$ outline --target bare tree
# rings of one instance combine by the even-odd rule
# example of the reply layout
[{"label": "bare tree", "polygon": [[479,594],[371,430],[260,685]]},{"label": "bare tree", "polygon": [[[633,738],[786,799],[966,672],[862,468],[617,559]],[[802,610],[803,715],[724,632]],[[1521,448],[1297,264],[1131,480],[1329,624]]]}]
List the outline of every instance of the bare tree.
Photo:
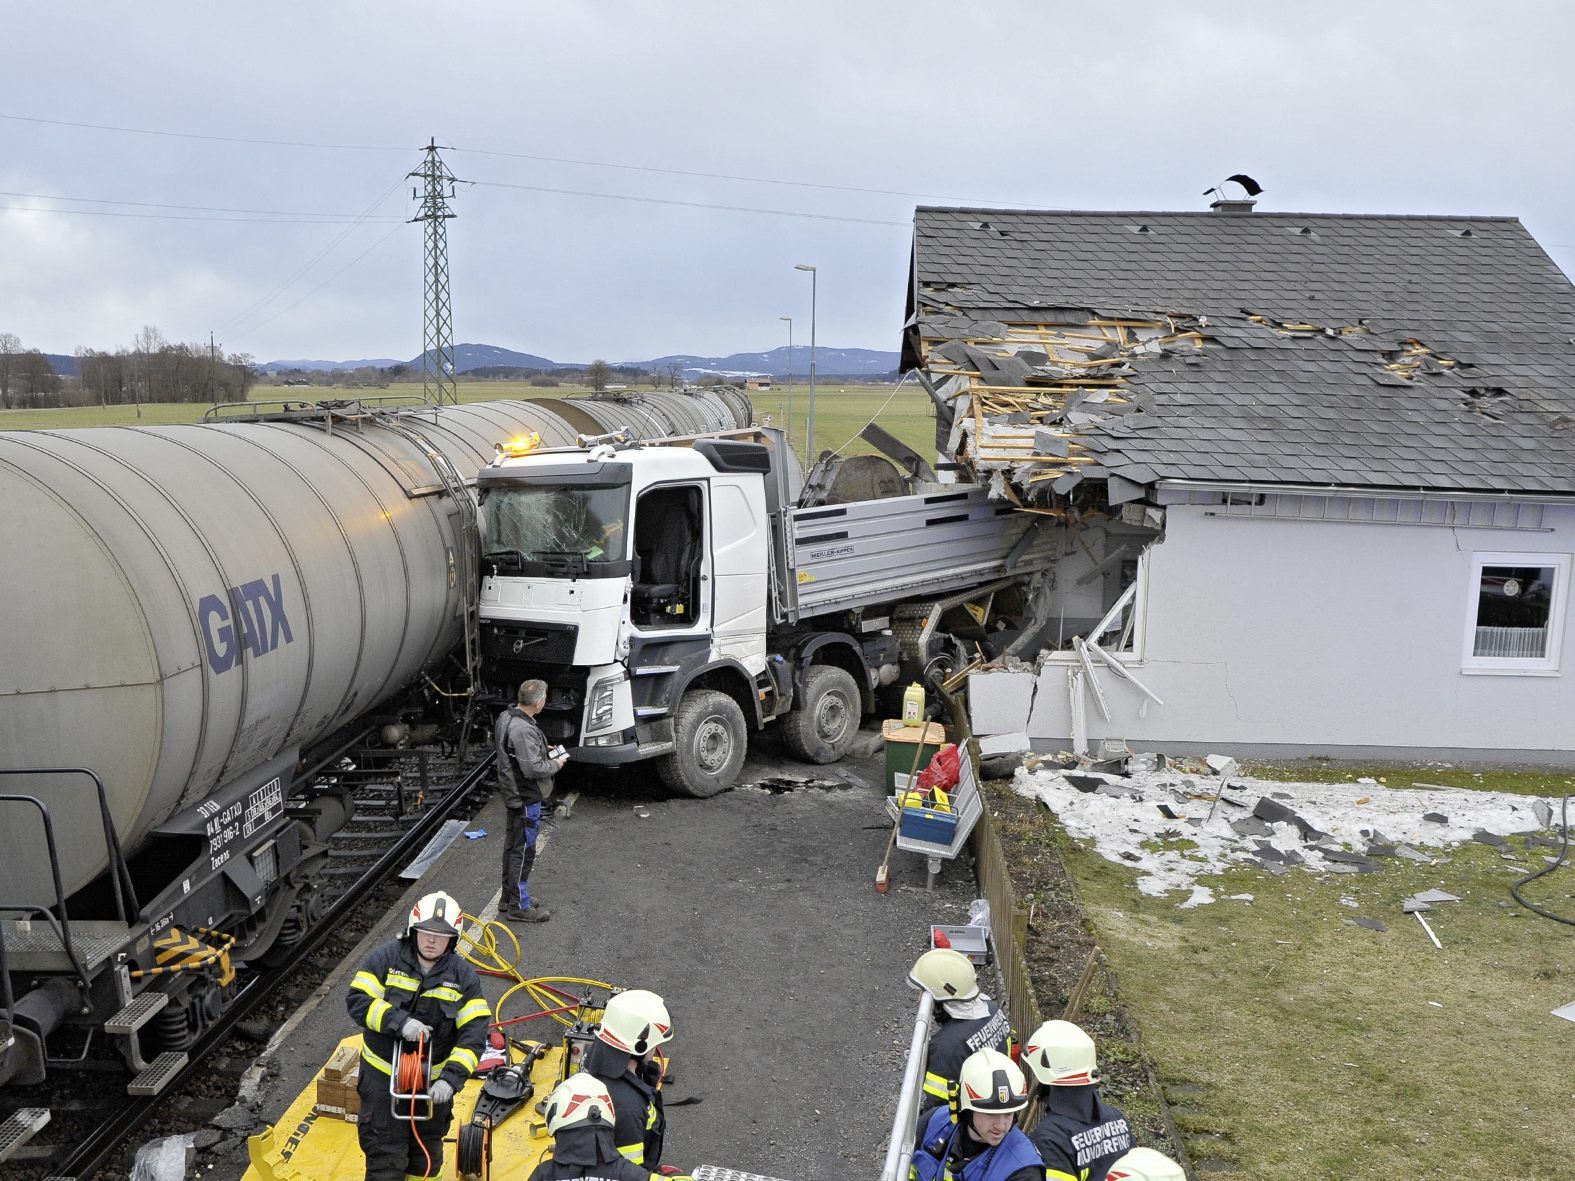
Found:
[{"label": "bare tree", "polygon": [[0,332],[0,408],[8,409],[12,407],[12,381],[17,375],[18,356],[21,350],[20,338],[13,332]]},{"label": "bare tree", "polygon": [[667,370],[670,388],[676,390],[681,388],[683,367],[681,362],[677,361],[673,361],[668,365]]},{"label": "bare tree", "polygon": [[609,364],[605,360],[595,359],[585,370],[584,377],[587,385],[596,393],[602,393],[606,391],[611,371]]}]

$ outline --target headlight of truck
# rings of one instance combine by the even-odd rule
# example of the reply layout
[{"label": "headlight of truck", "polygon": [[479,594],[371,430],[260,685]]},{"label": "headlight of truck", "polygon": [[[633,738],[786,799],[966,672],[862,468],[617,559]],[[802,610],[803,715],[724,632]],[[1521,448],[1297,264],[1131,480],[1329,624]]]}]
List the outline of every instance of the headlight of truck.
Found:
[{"label": "headlight of truck", "polygon": [[610,725],[613,719],[615,689],[618,682],[615,677],[596,683],[591,692],[587,731],[598,730]]}]

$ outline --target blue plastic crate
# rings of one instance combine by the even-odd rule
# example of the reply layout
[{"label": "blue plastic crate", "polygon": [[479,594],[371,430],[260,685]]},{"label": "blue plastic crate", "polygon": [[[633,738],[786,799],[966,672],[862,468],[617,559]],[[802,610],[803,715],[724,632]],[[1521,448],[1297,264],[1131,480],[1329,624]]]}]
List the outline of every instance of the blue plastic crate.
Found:
[{"label": "blue plastic crate", "polygon": [[902,809],[899,825],[899,836],[948,846],[956,833],[957,817],[954,812],[944,812],[926,808],[906,807]]}]

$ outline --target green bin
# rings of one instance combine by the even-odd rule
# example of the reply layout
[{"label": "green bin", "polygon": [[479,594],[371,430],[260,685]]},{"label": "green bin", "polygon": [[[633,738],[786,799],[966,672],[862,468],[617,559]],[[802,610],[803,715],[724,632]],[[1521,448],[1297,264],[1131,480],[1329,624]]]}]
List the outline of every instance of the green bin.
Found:
[{"label": "green bin", "polygon": [[922,741],[923,750],[919,757],[918,770],[922,771],[946,742],[945,729],[941,724],[932,722],[922,728],[918,726],[906,726],[898,719],[890,719],[883,722],[882,735],[885,745],[885,786],[888,795],[897,792],[896,775],[908,775],[913,770],[916,746]]}]

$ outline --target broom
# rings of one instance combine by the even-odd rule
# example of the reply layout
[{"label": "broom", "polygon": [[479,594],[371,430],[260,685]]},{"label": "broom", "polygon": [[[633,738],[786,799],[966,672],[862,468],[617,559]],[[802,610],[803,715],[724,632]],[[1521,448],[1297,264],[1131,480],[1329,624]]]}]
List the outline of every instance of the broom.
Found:
[{"label": "broom", "polygon": [[[875,876],[875,887],[878,892],[885,893],[889,887],[889,864],[895,845],[900,825],[901,808],[899,805],[899,815],[893,826],[883,858]],[[904,790],[904,794],[912,788],[927,736],[928,723],[921,718],[919,740],[916,745],[913,763]]]}]

